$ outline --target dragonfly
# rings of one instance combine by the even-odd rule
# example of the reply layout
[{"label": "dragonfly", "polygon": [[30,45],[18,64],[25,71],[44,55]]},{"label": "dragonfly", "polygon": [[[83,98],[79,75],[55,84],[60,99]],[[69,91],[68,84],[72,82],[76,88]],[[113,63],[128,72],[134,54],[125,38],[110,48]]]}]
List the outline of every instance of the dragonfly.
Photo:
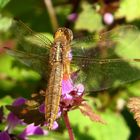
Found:
[{"label": "dragonfly", "polygon": [[56,120],[59,109],[60,100],[62,92],[62,81],[65,75],[70,79],[76,75],[73,79],[74,83],[82,82],[87,92],[91,92],[103,90],[118,85],[140,79],[140,61],[139,57],[140,53],[140,48],[137,46],[137,53],[128,55],[125,51],[133,52],[134,46],[135,46],[133,42],[137,41],[139,37],[139,32],[136,27],[131,25],[121,26],[106,32],[101,33],[83,37],[75,39],[73,39],[73,32],[69,29],[64,27],[58,28],[54,35],[54,40],[52,41],[43,34],[39,34],[31,30],[28,26],[18,19],[14,19],[12,26],[13,32],[15,32],[15,36],[18,47],[18,49],[10,49],[6,48],[7,52],[11,55],[15,57],[20,61],[31,68],[39,73],[46,79],[48,84],[47,89],[45,95],[45,118],[49,129],[52,129],[54,121]]}]

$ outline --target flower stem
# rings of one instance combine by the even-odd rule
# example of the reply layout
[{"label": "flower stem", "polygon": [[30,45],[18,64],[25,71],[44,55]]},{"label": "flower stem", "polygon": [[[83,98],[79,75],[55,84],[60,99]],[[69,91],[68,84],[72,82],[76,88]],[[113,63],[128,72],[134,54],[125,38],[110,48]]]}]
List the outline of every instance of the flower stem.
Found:
[{"label": "flower stem", "polygon": [[70,123],[68,116],[68,113],[66,112],[63,113],[64,121],[68,130],[70,140],[74,140],[74,136]]},{"label": "flower stem", "polygon": [[56,16],[54,9],[52,5],[52,1],[50,0],[44,0],[45,5],[48,10],[48,11],[52,25],[53,29],[53,31],[56,31],[57,27],[58,29],[58,24]]}]

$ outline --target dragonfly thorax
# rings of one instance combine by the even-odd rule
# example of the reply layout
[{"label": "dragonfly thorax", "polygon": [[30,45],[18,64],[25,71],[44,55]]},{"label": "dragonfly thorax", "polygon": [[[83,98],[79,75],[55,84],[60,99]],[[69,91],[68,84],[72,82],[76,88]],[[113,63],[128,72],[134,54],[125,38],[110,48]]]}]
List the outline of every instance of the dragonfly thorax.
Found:
[{"label": "dragonfly thorax", "polygon": [[62,28],[58,28],[58,29],[55,33],[54,38],[54,42],[61,42],[62,45],[66,45],[70,43],[71,42],[73,38],[73,34],[71,30],[67,28],[63,27]]},{"label": "dragonfly thorax", "polygon": [[56,62],[64,63],[63,62],[64,60],[65,62],[67,58],[68,60],[70,49],[70,42],[71,42],[73,38],[73,34],[71,30],[67,28],[63,27],[64,28],[59,28],[56,32],[54,36],[54,43],[52,45],[50,56],[50,63],[52,64]]}]

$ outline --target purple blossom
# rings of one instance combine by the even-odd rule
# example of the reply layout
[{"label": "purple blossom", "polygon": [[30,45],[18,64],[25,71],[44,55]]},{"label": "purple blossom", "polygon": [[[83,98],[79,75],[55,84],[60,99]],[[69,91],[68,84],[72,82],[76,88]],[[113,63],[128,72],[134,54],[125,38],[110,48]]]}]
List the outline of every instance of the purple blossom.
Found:
[{"label": "purple blossom", "polygon": [[[78,107],[82,102],[83,100],[82,95],[83,97],[84,86],[81,84],[75,85],[70,77],[67,74],[63,76],[62,85],[62,93],[60,102],[59,111],[57,117],[57,118],[61,117],[61,116],[65,111],[69,111],[73,109]],[[25,130],[18,136],[24,139],[28,139],[26,138],[28,135],[39,134],[45,134],[49,133],[45,131],[38,126],[34,126],[33,124],[29,124]],[[11,133],[13,128],[16,127],[17,124],[23,124],[23,122],[18,119],[13,113],[10,113],[8,116],[7,120],[8,124],[6,130]],[[27,100],[23,98],[19,98],[13,103],[13,107],[18,106],[18,107],[21,106],[21,109],[25,104],[25,108],[27,105],[27,109],[28,111],[28,106],[26,101]],[[45,113],[45,105],[43,101],[42,103],[39,107],[39,112],[41,113]],[[52,129],[54,130],[58,128],[58,123],[55,121]],[[44,124],[44,126],[46,126],[48,125],[45,121]],[[40,114],[38,113],[38,115],[42,115]],[[23,114],[23,118],[24,120],[24,116]],[[26,121],[26,116],[25,119]],[[34,115],[33,117],[35,117]],[[42,121],[44,121],[43,119]],[[35,121],[34,123],[36,123]],[[30,110],[29,111],[30,113]],[[43,122],[42,123],[43,125]],[[24,124],[25,126],[25,123]]]},{"label": "purple blossom", "polygon": [[44,130],[39,126],[34,126],[34,124],[29,124],[31,125],[28,125],[25,129],[19,136],[21,138],[27,140],[27,136],[34,135],[47,135],[48,133],[48,131]]},{"label": "purple blossom", "polygon": [[105,13],[103,17],[104,22],[108,25],[111,25],[114,21],[114,16],[110,13]]},{"label": "purple blossom", "polygon": [[39,108],[39,110],[41,113],[45,113],[45,103],[42,103]]},{"label": "purple blossom", "polygon": [[13,103],[13,106],[17,106],[21,105],[25,103],[26,99],[22,97],[17,98]]},{"label": "purple blossom", "polygon": [[74,89],[74,86],[72,80],[67,77],[67,75],[62,76],[64,77],[62,81],[62,96],[64,96],[69,93]]},{"label": "purple blossom", "polygon": [[[15,116],[12,112],[10,113],[9,114],[7,118],[7,125],[5,129],[10,133],[11,133],[14,128],[19,124],[22,124],[22,121],[17,118],[17,116]],[[13,106],[17,106],[25,103],[26,99],[21,97],[19,98],[18,98],[13,102]]]},{"label": "purple blossom", "polygon": [[[5,127],[5,131],[0,132],[0,140],[11,140],[11,137],[13,136],[12,132],[13,129],[19,124],[25,125],[25,123],[24,123],[15,116],[14,113],[11,112],[11,114],[10,112],[7,118],[7,126]],[[47,135],[48,133],[48,131],[44,130],[39,126],[34,126],[34,124],[29,124],[31,125],[27,125],[27,127],[22,131],[24,132],[20,132],[22,133],[18,135],[14,135],[14,137],[18,139],[19,138],[23,139],[24,140],[28,140],[27,137],[27,136],[32,135]],[[13,106],[16,106],[21,105],[25,103],[26,99],[25,99],[21,97],[22,98],[19,98],[13,102]],[[10,135],[11,133],[12,135]]]},{"label": "purple blossom", "polygon": [[79,95],[79,96],[83,94],[84,90],[84,88],[83,84],[77,84],[75,88],[75,91],[77,91],[77,95]]},{"label": "purple blossom", "polygon": [[13,113],[9,113],[8,117],[7,118],[7,125],[5,129],[10,133],[11,133],[14,128],[19,124],[21,124],[21,121],[17,118],[18,117],[13,114]]},{"label": "purple blossom", "polygon": [[[63,76],[62,85],[62,93],[60,102],[59,111],[57,117],[58,119],[62,114],[65,119],[67,112],[76,108],[79,108],[82,113],[87,116],[93,121],[103,122],[101,118],[93,112],[92,113],[92,108],[88,106],[83,98],[84,86],[81,84],[74,85],[76,84],[74,84],[72,79],[68,76],[70,75],[65,75]],[[29,125],[18,135],[15,136],[24,140],[27,140],[27,136],[36,134],[37,135],[47,135],[48,133],[48,131],[44,130],[39,126],[34,126],[35,125],[33,123]],[[5,129],[6,131],[6,136],[7,134],[10,138],[11,135],[8,135],[12,132],[12,128],[13,128],[18,124],[23,124],[23,122],[18,120],[14,114],[10,113],[7,119],[8,125],[6,126],[9,126]],[[17,106],[19,105],[22,107],[26,106],[29,107],[25,103],[26,100],[23,98],[18,98],[13,104],[13,106]],[[39,113],[45,113],[45,106],[43,101],[42,99],[42,103],[39,108],[39,112],[38,115],[43,115]],[[58,128],[58,123],[55,121],[52,129],[54,130]],[[44,126],[45,126],[49,125],[42,119],[42,122],[39,124],[43,124],[44,122]],[[43,95],[44,94],[40,94],[41,96],[42,97],[38,96],[41,100]],[[32,98],[32,100],[35,99],[37,98]],[[36,102],[39,100],[35,100]],[[37,117],[35,116],[34,116],[32,117]],[[23,118],[24,120],[24,117]],[[26,117],[25,118],[26,120]]]},{"label": "purple blossom", "polygon": [[52,131],[53,130],[54,130],[58,128],[58,123],[55,121],[53,125]]},{"label": "purple blossom", "polygon": [[6,131],[2,131],[1,133],[0,131],[0,140],[11,140],[11,139],[9,135]]},{"label": "purple blossom", "polygon": [[77,13],[72,13],[67,17],[68,19],[68,20],[73,22],[77,19],[78,15]]},{"label": "purple blossom", "polygon": [[59,109],[63,112],[64,111],[68,111],[72,109],[76,106],[80,105],[83,100],[82,98],[84,90],[84,86],[82,84],[74,85],[72,80],[69,78],[66,79],[65,77],[62,82],[62,94],[61,98],[60,107],[62,109]]}]

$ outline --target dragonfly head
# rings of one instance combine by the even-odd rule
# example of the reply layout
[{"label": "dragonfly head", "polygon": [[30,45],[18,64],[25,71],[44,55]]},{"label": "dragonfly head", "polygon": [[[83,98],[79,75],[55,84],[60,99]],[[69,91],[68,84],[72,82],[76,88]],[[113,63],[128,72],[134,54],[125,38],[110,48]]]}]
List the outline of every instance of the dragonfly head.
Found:
[{"label": "dragonfly head", "polygon": [[54,37],[55,41],[59,41],[63,43],[63,44],[67,44],[71,42],[73,38],[73,34],[71,30],[67,28],[63,27],[59,28],[58,29],[55,33]]}]

